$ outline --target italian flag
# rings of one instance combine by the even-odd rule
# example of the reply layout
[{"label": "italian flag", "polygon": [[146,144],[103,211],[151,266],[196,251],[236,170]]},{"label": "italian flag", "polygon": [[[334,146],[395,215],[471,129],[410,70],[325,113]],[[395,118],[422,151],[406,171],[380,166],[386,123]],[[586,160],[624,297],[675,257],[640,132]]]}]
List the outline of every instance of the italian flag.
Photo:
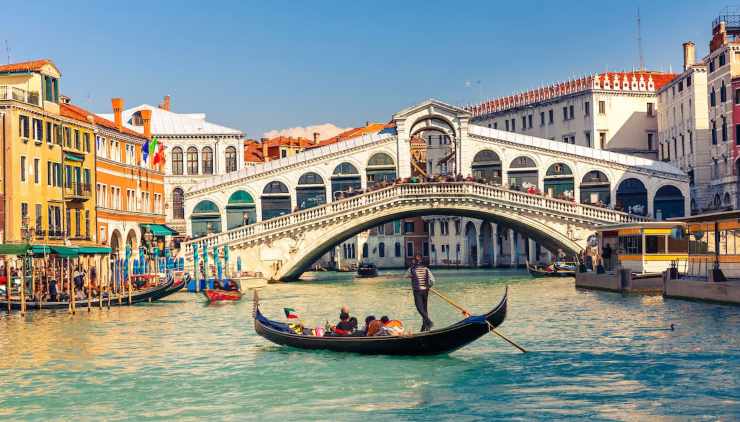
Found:
[{"label": "italian flag", "polygon": [[285,311],[286,318],[291,319],[298,319],[299,317],[295,310],[292,308],[284,308],[284,313]]}]

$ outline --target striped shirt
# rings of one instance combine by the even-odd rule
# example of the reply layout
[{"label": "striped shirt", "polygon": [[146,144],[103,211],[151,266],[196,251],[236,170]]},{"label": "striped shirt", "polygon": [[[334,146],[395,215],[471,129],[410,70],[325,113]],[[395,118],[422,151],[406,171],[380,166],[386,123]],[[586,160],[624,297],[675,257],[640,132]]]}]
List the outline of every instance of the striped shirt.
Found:
[{"label": "striped shirt", "polygon": [[412,290],[425,290],[432,286],[435,280],[433,275],[429,269],[422,265],[416,265],[409,268],[409,275],[411,279],[412,283]]}]

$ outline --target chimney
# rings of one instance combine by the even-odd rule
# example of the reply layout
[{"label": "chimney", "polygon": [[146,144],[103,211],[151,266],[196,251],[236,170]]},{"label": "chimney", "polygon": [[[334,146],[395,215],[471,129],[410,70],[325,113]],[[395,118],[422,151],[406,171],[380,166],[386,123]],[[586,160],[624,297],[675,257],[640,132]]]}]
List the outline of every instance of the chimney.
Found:
[{"label": "chimney", "polygon": [[686,70],[694,64],[696,59],[695,54],[695,44],[690,41],[683,43],[683,48],[684,64],[683,69]]},{"label": "chimney", "polygon": [[263,154],[263,158],[265,162],[270,161],[270,158],[268,154],[268,146],[267,144],[268,138],[262,138],[260,139],[262,154]]},{"label": "chimney", "polygon": [[143,109],[139,111],[143,122],[143,135],[147,138],[151,138],[151,121],[152,111],[147,109]]},{"label": "chimney", "polygon": [[315,145],[319,143],[318,136],[319,138],[319,133],[317,132],[313,132],[313,144]]},{"label": "chimney", "polygon": [[116,125],[118,131],[122,131],[122,113],[124,102],[122,98],[113,98],[111,101],[112,106],[114,115],[114,121]]},{"label": "chimney", "polygon": [[159,108],[168,111],[170,111],[170,103],[171,99],[170,95],[165,95],[162,102],[159,106]]}]

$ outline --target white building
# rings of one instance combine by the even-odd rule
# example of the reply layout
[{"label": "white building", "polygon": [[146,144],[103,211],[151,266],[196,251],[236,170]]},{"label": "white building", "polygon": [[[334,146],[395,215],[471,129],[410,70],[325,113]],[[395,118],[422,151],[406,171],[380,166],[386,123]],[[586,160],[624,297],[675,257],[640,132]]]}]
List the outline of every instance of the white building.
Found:
[{"label": "white building", "polygon": [[712,184],[714,167],[712,157],[712,148],[708,113],[707,80],[707,64],[695,62],[695,47],[692,42],[683,43],[684,55],[684,72],[658,90],[658,122],[659,156],[661,160],[669,162],[687,173],[690,179],[691,193],[691,213],[697,213],[713,208],[713,191],[710,187]]},{"label": "white building", "polygon": [[657,92],[661,87],[674,78],[675,74],[649,71],[609,72],[559,83],[506,97],[493,99],[468,108],[473,114],[472,123],[496,129],[510,131],[572,144],[653,158],[657,157],[657,128],[656,114]]},{"label": "white building", "polygon": [[[244,167],[243,152],[243,133],[239,130],[208,122],[204,113],[177,113],[170,111],[170,99],[168,95],[158,108],[145,104],[122,111],[123,126],[143,134],[143,123],[140,110],[152,110],[151,125],[152,135],[165,145],[165,201],[166,223],[181,233],[186,233],[186,225],[184,217],[184,195],[191,189],[216,176],[237,171]],[[203,231],[219,232],[227,227],[204,227]],[[100,114],[103,118],[113,119],[113,115]],[[255,203],[247,198],[241,198],[241,201]],[[249,216],[249,209],[245,211]]]}]

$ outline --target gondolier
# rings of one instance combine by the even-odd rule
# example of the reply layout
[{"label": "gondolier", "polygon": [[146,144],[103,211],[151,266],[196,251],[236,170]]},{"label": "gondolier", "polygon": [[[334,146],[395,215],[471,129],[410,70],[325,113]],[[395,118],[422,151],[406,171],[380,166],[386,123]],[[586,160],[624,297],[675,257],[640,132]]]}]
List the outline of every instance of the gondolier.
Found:
[{"label": "gondolier", "polygon": [[409,269],[409,276],[411,280],[411,285],[413,293],[415,305],[423,320],[422,324],[421,331],[429,331],[434,326],[428,315],[428,298],[429,290],[433,285],[435,280],[432,273],[423,263],[421,255],[416,255],[412,265]]}]

